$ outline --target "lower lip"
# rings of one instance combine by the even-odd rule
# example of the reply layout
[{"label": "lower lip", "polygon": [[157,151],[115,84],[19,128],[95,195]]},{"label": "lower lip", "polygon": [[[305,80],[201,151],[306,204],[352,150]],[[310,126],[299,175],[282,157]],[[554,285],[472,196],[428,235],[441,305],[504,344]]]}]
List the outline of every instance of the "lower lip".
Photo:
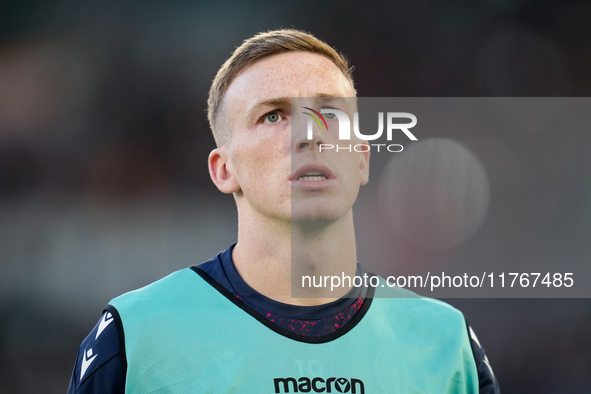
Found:
[{"label": "lower lip", "polygon": [[310,190],[317,190],[324,189],[330,187],[336,183],[336,178],[331,178],[329,179],[319,180],[317,181],[293,180],[290,182],[292,187]]}]

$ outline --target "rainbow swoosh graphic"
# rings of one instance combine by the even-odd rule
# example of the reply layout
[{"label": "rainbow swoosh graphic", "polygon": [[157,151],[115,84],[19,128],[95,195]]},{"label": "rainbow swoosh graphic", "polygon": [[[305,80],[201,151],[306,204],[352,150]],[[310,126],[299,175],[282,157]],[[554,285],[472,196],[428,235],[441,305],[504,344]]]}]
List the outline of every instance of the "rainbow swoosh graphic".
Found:
[{"label": "rainbow swoosh graphic", "polygon": [[317,116],[307,112],[302,112],[305,114],[311,117],[317,122],[321,129],[321,131],[323,127],[318,118],[319,116],[322,121],[327,131],[328,131],[328,127],[327,123],[321,113],[311,108],[307,107],[303,107],[303,108],[313,112],[313,113],[317,115]]}]

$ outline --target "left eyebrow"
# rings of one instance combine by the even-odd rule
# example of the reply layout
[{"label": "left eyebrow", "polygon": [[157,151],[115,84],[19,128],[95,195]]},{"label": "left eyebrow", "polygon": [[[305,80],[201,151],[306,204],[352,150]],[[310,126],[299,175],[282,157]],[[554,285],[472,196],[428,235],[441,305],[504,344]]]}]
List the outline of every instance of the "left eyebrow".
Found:
[{"label": "left eyebrow", "polygon": [[341,94],[337,93],[338,94],[324,93],[318,93],[313,97],[324,98],[344,98],[346,97]]}]

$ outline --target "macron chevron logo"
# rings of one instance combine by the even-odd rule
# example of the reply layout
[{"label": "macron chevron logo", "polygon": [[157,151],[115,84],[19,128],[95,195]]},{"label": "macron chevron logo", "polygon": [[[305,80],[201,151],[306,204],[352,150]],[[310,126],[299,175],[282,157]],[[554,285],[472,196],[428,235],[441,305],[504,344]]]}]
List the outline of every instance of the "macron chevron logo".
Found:
[{"label": "macron chevron logo", "polygon": [[[469,327],[470,335],[471,337],[478,346],[480,348],[482,347],[475,333],[471,327]],[[485,355],[483,360],[486,366],[488,367],[489,371],[493,377],[495,376],[490,363],[487,356]]]},{"label": "macron chevron logo", "polygon": [[[92,364],[98,355],[98,353],[93,355],[93,349],[89,347],[84,353],[81,361],[80,380],[82,380],[91,364]],[[102,317],[98,325],[95,337],[95,341],[100,336],[107,326],[113,322],[114,318],[110,312],[106,312]]]},{"label": "macron chevron logo", "polygon": [[99,323],[97,330],[96,337],[95,335],[95,340],[97,339],[108,325],[113,322],[113,318],[112,313],[108,312],[103,315],[103,316]]},{"label": "macron chevron logo", "polygon": [[81,381],[85,374],[88,368],[92,363],[98,355],[97,353],[93,355],[93,351],[90,347],[84,354],[81,365],[80,381]]}]

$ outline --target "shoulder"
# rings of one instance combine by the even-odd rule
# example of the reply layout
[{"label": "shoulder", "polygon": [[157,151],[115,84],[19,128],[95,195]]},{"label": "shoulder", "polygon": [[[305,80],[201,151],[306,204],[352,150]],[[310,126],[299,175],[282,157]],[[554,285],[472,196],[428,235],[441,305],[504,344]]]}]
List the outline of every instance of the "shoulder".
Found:
[{"label": "shoulder", "polygon": [[209,283],[197,272],[191,268],[187,268],[175,272],[159,280],[139,289],[131,291],[113,299],[109,302],[109,306],[115,309],[119,314],[124,330],[128,333],[132,326],[139,327],[151,322],[160,321],[174,322],[196,314],[202,316],[218,315],[234,305]]},{"label": "shoulder", "polygon": [[374,294],[370,310],[375,314],[380,315],[384,318],[388,318],[393,326],[415,332],[419,334],[430,335],[436,332],[439,336],[443,333],[456,336],[459,340],[468,342],[468,334],[466,326],[466,321],[462,312],[451,305],[445,302],[432,298],[421,296],[409,290],[402,288],[381,287],[381,281]]},{"label": "shoulder", "polygon": [[391,288],[386,281],[381,278],[375,290],[374,296],[374,300],[384,300],[379,302],[386,307],[392,308],[402,313],[406,311],[413,313],[427,314],[430,316],[447,316],[464,319],[462,312],[446,302],[436,299],[420,295],[410,290],[396,286]]},{"label": "shoulder", "polygon": [[122,300],[145,297],[148,296],[157,296],[166,295],[171,288],[182,288],[189,284],[193,285],[195,280],[198,276],[191,268],[186,268],[174,272],[158,280],[138,289],[127,292],[114,299],[115,300]]},{"label": "shoulder", "polygon": [[68,393],[99,393],[104,392],[119,393],[124,391],[126,362],[120,334],[118,315],[107,310],[93,329],[80,345],[75,366],[72,374]]},{"label": "shoulder", "polygon": [[152,308],[159,305],[169,305],[174,301],[181,301],[199,291],[201,282],[204,282],[198,274],[190,268],[186,268],[172,273],[169,275],[144,287],[131,291],[114,298],[109,304],[121,312],[130,309]]}]

